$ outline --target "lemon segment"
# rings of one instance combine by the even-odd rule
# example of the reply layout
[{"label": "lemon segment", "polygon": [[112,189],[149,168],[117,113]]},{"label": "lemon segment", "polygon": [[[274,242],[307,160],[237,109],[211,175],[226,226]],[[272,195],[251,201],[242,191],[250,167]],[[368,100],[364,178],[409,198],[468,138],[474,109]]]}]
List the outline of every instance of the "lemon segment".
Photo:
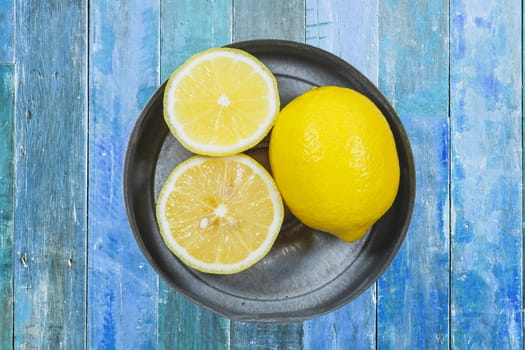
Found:
[{"label": "lemon segment", "polygon": [[392,205],[397,194],[400,177],[399,161],[394,137],[387,121],[381,112],[371,100],[357,91],[346,88],[329,86],[312,89],[293,100],[283,109],[277,118],[271,135],[269,154],[272,173],[286,204],[294,215],[305,224],[313,228],[330,233],[346,241],[353,241],[362,237],[367,231]]},{"label": "lemon segment", "polygon": [[157,203],[156,214],[161,234],[168,248],[181,260],[189,266],[203,272],[229,274],[241,271],[253,265],[268,253],[279,233],[283,220],[284,211],[282,200],[275,184],[268,172],[258,163],[248,156],[239,154],[227,157],[216,157],[194,156],[179,164],[169,176],[160,193]]},{"label": "lemon segment", "polygon": [[230,48],[212,48],[191,57],[170,76],[165,89],[164,98],[164,118],[173,135],[187,148],[194,153],[213,156],[230,155],[241,152],[260,142],[272,127],[280,107],[279,95],[275,78],[269,69],[255,57],[242,50]]}]

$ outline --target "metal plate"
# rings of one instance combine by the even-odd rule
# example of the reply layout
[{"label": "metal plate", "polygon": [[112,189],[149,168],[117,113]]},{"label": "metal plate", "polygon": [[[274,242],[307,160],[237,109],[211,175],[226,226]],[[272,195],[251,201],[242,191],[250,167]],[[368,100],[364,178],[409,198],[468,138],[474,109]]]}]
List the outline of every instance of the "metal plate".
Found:
[{"label": "metal plate", "polygon": [[141,249],[158,274],[178,292],[200,306],[233,319],[265,322],[303,320],[334,310],[355,298],[379,278],[397,253],[405,237],[412,213],[415,197],[415,171],[410,144],[399,118],[388,102],[371,82],[349,64],[329,53],[317,48],[293,42],[276,40],[255,40],[230,45],[251,53],[264,62],[277,78],[282,107],[295,97],[315,86],[333,85],[353,88],[370,97],[387,118],[394,134],[400,159],[401,177],[398,194],[393,206],[372,228],[365,237],[355,243],[346,243],[328,234],[308,228],[292,217],[287,219],[270,253],[253,267],[234,275],[215,275],[198,272],[181,263],[165,246],[158,230],[155,215],[155,203],[160,188],[175,165],[192,155],[171,136],[163,119],[162,100],[165,84],[158,89],[143,110],[130,137],[124,167],[124,197],[130,226]]}]

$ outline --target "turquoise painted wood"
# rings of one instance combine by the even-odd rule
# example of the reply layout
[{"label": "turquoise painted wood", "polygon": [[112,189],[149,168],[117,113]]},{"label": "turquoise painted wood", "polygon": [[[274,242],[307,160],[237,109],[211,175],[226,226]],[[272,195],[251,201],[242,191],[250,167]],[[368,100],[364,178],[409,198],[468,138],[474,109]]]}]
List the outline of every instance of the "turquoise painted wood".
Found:
[{"label": "turquoise painted wood", "polygon": [[[329,3],[318,0],[308,0],[306,4],[306,42],[331,52],[350,63],[376,84],[379,65],[378,48],[378,4],[374,1],[333,1]],[[339,349],[352,344],[352,349],[376,349],[376,287],[374,283],[366,292],[351,303],[339,309],[324,316],[305,322],[304,327],[304,348],[313,350],[322,349]],[[358,16],[341,17],[340,13],[359,14]]]},{"label": "turquoise painted wood", "polygon": [[0,320],[0,349],[12,349],[13,343],[13,305],[14,301],[13,290],[14,220],[14,142],[13,138],[14,132],[15,80],[15,68],[13,64],[0,64],[0,182],[0,311],[3,316]]},{"label": "turquoise painted wood", "polygon": [[85,343],[86,297],[86,247],[87,143],[87,2],[82,0],[73,0],[49,3],[23,0],[16,2],[16,47],[15,60],[16,68],[15,175],[15,193],[14,298],[14,349],[36,349],[49,348],[82,349]]},{"label": "turquoise painted wood", "polygon": [[[231,40],[231,0],[206,1],[202,0],[169,0],[161,2],[161,34],[160,63],[161,81],[165,81],[176,68],[192,55],[208,48],[228,44]],[[158,349],[229,349],[229,320],[216,315],[193,304],[175,292],[161,279],[159,285],[158,324]],[[198,19],[194,16],[198,13]]]},{"label": "turquoise painted wood", "polygon": [[301,322],[268,324],[258,323],[247,323],[236,321],[231,325],[231,345],[230,349],[238,350],[249,349],[265,350],[266,349],[303,349],[303,335]]},{"label": "turquoise painted wood", "polygon": [[405,126],[412,144],[416,167],[416,203],[411,227],[401,251],[378,283],[377,346],[382,349],[448,349],[449,343],[449,233],[449,188],[448,81],[448,26],[449,10],[447,1],[417,2],[417,6],[408,1],[381,1],[379,9],[379,87],[394,106]]},{"label": "turquoise painted wood", "polygon": [[14,63],[15,21],[15,4],[14,0],[2,0],[0,3],[0,63]]},{"label": "turquoise painted wood", "polygon": [[258,39],[286,39],[301,42],[305,42],[305,2],[297,0],[282,1],[276,0],[268,0],[264,1],[256,0],[245,0],[241,1],[232,1],[233,11],[233,26],[232,31],[233,41],[238,41]]},{"label": "turquoise painted wood", "polygon": [[[425,1],[305,0],[282,1],[224,0],[92,0],[0,0],[0,310],[0,349],[519,349],[523,349],[523,132],[523,47],[524,19],[521,1],[451,0]],[[356,300],[331,313],[303,322],[275,324],[233,322],[196,306],[172,290],[154,272],[136,244],[128,224],[122,198],[122,165],[128,138],[142,107],[160,84],[186,57],[206,48],[254,38],[286,38],[319,46],[345,59],[374,81],[398,111],[412,143],[417,170],[417,197],[412,224],[402,250],[379,281]]]},{"label": "turquoise painted wood", "polygon": [[450,83],[451,105],[451,228],[451,341],[454,348],[476,348],[515,349],[523,347],[523,299],[522,295],[523,273],[522,185],[522,121],[522,61],[520,48],[522,29],[522,3],[518,1],[495,2],[485,1],[482,6],[478,1],[458,0],[451,2],[451,66]]},{"label": "turquoise painted wood", "polygon": [[231,42],[232,20],[232,0],[162,0],[161,5],[161,80],[165,81],[176,68],[192,55],[208,48],[222,46]]},{"label": "turquoise painted wood", "polygon": [[143,1],[91,1],[89,9],[90,22],[89,111],[89,171],[88,185],[89,189],[88,236],[88,312],[87,323],[88,331],[87,348],[92,349],[154,349],[157,345],[158,278],[139,249],[130,230],[124,208],[122,185],[122,171],[127,143],[133,126],[142,108],[159,84],[159,45],[160,11],[159,2]]}]

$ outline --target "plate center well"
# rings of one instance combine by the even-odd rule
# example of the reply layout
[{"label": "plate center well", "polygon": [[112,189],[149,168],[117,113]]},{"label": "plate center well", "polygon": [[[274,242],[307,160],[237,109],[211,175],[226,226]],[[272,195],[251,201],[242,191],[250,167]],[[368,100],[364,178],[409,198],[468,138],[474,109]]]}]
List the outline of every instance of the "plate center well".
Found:
[{"label": "plate center well", "polygon": [[[308,228],[292,216],[289,215],[277,240],[268,255],[252,267],[242,272],[231,275],[216,275],[203,273],[189,269],[193,275],[208,285],[225,293],[245,299],[264,300],[278,300],[296,297],[308,294],[327,285],[345,271],[354,262],[362,248],[365,240],[353,243],[346,243],[331,235]],[[155,171],[154,194],[156,199],[162,186],[171,171],[177,164],[193,155],[182,146],[172,135],[168,134],[161,148]]]}]

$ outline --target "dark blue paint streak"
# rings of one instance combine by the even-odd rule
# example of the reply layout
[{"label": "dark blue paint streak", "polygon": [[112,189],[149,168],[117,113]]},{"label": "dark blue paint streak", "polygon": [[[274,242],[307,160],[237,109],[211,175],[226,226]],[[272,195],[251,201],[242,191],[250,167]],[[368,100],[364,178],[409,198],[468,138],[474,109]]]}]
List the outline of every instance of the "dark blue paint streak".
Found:
[{"label": "dark blue paint streak", "polygon": [[114,297],[113,293],[109,292],[110,293],[105,293],[105,298],[106,302],[104,314],[104,320],[103,331],[104,337],[101,342],[101,348],[107,350],[111,350],[115,349],[115,322],[113,316],[113,305]]},{"label": "dark blue paint streak", "polygon": [[465,41],[463,35],[466,19],[465,21],[465,16],[462,11],[458,9],[458,12],[452,16],[451,24],[451,31],[458,34],[457,39],[452,41],[453,48],[455,52],[456,57],[459,59],[464,58],[466,49],[465,46]]}]

